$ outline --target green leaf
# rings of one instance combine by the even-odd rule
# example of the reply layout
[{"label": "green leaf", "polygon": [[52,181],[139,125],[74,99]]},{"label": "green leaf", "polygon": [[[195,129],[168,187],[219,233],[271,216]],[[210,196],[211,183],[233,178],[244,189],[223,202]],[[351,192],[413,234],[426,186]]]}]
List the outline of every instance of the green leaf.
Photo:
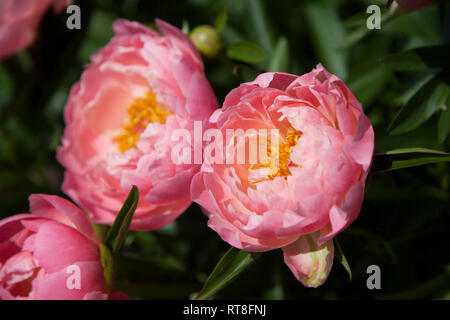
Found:
[{"label": "green leaf", "polygon": [[349,275],[349,280],[350,282],[352,278],[352,274],[351,269],[345,256],[339,242],[337,238],[335,236],[334,240],[335,246],[337,250],[335,252],[335,257],[342,265],[348,273]]},{"label": "green leaf", "polygon": [[344,20],[344,26],[348,28],[355,28],[363,26],[365,27],[368,16],[369,15],[365,12],[360,12],[358,13],[353,15],[349,17]]},{"label": "green leaf", "polygon": [[115,278],[115,272],[116,274],[114,259],[110,249],[104,244],[100,242],[100,249],[101,263],[103,267],[104,271],[104,277],[107,285],[110,289],[113,287],[113,283]]},{"label": "green leaf", "polygon": [[450,93],[449,87],[438,79],[436,78],[427,83],[402,107],[397,114],[389,127],[390,132],[393,134],[401,134],[415,129],[431,117],[434,113],[443,108],[445,102]]},{"label": "green leaf", "polygon": [[226,8],[224,8],[217,17],[215,21],[215,27],[218,32],[221,32],[226,25],[227,24],[228,16],[228,12]]},{"label": "green leaf", "polygon": [[394,104],[400,105],[404,105],[405,104],[422,88],[428,83],[435,78],[435,77],[437,73],[432,71],[427,71],[422,73],[418,75],[418,77],[413,80],[405,92],[404,92],[400,95],[394,100]]},{"label": "green leaf", "polygon": [[369,69],[369,68],[363,73],[356,77],[354,77],[352,81],[349,81],[349,86],[363,106],[369,105],[372,101],[378,97],[380,92],[385,88],[386,83],[391,75],[390,71],[385,67],[382,66]]},{"label": "green leaf", "polygon": [[262,0],[247,0],[249,16],[251,23],[253,27],[252,31],[255,33],[257,42],[266,52],[271,53],[273,48],[273,44],[272,33]]},{"label": "green leaf", "polygon": [[113,255],[116,255],[122,246],[128,232],[133,216],[138,204],[139,198],[139,193],[137,187],[133,186],[129,194],[117,216],[114,222],[105,239],[105,244],[111,251]]},{"label": "green leaf", "polygon": [[282,281],[281,276],[281,269],[280,271],[281,265],[279,264],[273,264],[273,268],[271,272],[269,277],[274,279],[273,280],[273,285],[271,288],[264,292],[264,294],[263,299],[268,300],[283,300],[285,299],[285,295]]},{"label": "green leaf", "polygon": [[280,37],[277,43],[269,64],[269,67],[267,71],[272,72],[289,72],[289,48],[288,41],[286,37]]},{"label": "green leaf", "polygon": [[190,31],[190,26],[188,20],[184,19],[183,19],[182,23],[182,27],[181,29],[184,34],[189,35]]},{"label": "green leaf", "polygon": [[232,59],[235,60],[251,64],[256,64],[264,60],[266,56],[263,50],[256,44],[249,41],[240,41],[230,45],[227,49],[227,56]]},{"label": "green leaf", "polygon": [[205,283],[202,289],[195,299],[198,300],[205,300],[211,297],[221,289],[223,288],[242,272],[257,258],[259,254],[254,254],[231,247],[217,264]]},{"label": "green leaf", "polygon": [[345,39],[346,32],[341,20],[338,15],[335,8],[332,3],[326,3],[315,1],[311,1],[306,4],[304,10],[304,16],[308,25],[315,50],[320,60],[329,71],[334,74],[345,80],[348,72],[347,65],[347,54],[342,50],[337,49],[342,46]]},{"label": "green leaf", "polygon": [[438,127],[438,139],[440,143],[443,143],[446,139],[450,132],[450,95],[447,99],[447,100],[446,104],[440,116]]},{"label": "green leaf", "polygon": [[393,150],[383,153],[375,154],[374,157],[372,167],[372,172],[387,171],[395,170],[410,167],[434,163],[450,161],[450,153],[443,152],[435,150],[431,150],[422,148],[408,148],[404,149],[399,149]]},{"label": "green leaf", "polygon": [[[344,21],[344,25],[348,27],[358,27],[352,31],[346,36],[341,45],[338,49],[349,49],[355,45],[360,41],[366,37],[371,33],[378,31],[378,29],[368,29],[366,23],[367,19],[369,15],[365,13],[363,15],[359,14],[352,17],[345,22]],[[381,27],[390,20],[396,16],[389,12],[383,12],[381,15],[380,21]]]},{"label": "green leaf", "polygon": [[103,243],[110,228],[108,225],[94,223],[93,226],[94,231],[98,239]]},{"label": "green leaf", "polygon": [[450,43],[440,45],[423,47],[406,50],[405,51],[393,54],[380,60],[385,64],[398,71],[421,71],[430,68],[439,68],[450,69],[450,59],[448,58],[450,55]]}]

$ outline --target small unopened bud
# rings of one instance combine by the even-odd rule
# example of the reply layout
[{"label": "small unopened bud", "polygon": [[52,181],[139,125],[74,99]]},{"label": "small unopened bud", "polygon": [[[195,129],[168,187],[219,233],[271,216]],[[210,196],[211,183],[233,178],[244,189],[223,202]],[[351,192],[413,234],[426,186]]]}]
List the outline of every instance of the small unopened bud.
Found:
[{"label": "small unopened bud", "polygon": [[219,33],[216,29],[211,26],[206,25],[202,25],[193,29],[190,34],[190,38],[196,47],[203,56],[209,59],[215,58],[219,53],[223,45],[222,39]]}]

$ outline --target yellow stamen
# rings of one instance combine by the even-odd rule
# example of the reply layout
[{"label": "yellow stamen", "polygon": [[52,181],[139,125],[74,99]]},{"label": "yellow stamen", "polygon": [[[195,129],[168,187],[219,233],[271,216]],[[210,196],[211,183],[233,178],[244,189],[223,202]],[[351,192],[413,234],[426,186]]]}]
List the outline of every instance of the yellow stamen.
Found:
[{"label": "yellow stamen", "polygon": [[124,152],[131,148],[135,147],[140,135],[145,129],[149,123],[154,122],[165,123],[168,116],[172,113],[170,110],[161,108],[157,103],[155,95],[149,92],[144,98],[139,98],[134,101],[127,110],[128,114],[128,119],[122,129],[122,133],[113,138],[113,142],[117,143],[120,152]]},{"label": "yellow stamen", "polygon": [[256,165],[252,164],[249,168],[249,171],[258,169],[267,168],[267,177],[257,180],[248,180],[253,184],[268,180],[272,180],[276,177],[285,177],[291,174],[289,167],[302,167],[290,160],[290,155],[294,147],[297,143],[297,141],[301,134],[300,132],[295,131],[295,129],[291,127],[285,138],[285,142],[281,142],[278,149],[269,142],[269,146],[267,152],[268,160]]}]

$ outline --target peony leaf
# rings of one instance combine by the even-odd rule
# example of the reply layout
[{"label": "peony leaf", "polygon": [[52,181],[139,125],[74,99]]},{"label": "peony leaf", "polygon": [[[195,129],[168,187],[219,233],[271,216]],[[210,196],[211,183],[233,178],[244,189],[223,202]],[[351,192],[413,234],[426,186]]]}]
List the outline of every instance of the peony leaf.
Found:
[{"label": "peony leaf", "polygon": [[428,83],[434,79],[438,73],[434,70],[428,70],[420,74],[415,78],[404,92],[394,100],[394,103],[398,105],[404,105],[421,89]]},{"label": "peony leaf", "polygon": [[105,244],[111,251],[113,255],[117,254],[122,246],[128,232],[133,216],[138,204],[139,198],[139,193],[137,187],[133,186],[128,196],[118,214],[114,222],[105,239]]},{"label": "peony leaf", "polygon": [[440,45],[423,47],[407,50],[390,55],[382,60],[383,63],[398,71],[419,71],[431,68],[442,68],[446,69],[450,68],[450,61],[448,58],[450,54],[450,43]]},{"label": "peony leaf", "polygon": [[211,297],[221,289],[231,282],[231,281],[248,267],[260,254],[254,254],[231,247],[224,255],[217,264],[205,283],[202,289],[195,299],[198,300],[205,300]]},{"label": "peony leaf", "polygon": [[250,22],[253,27],[252,31],[254,32],[256,41],[267,53],[271,53],[273,49],[273,34],[265,8],[263,0],[248,0],[247,2]]},{"label": "peony leaf", "polygon": [[100,242],[100,247],[101,263],[104,269],[104,275],[107,286],[111,289],[113,287],[113,283],[115,278],[115,267],[114,258],[112,254],[110,249],[104,244]]},{"label": "peony leaf", "polygon": [[399,111],[389,127],[392,134],[401,134],[415,129],[428,119],[439,110],[443,108],[445,102],[450,93],[449,87],[438,79],[436,78],[424,84],[424,85]]},{"label": "peony leaf", "polygon": [[288,41],[286,37],[280,37],[277,43],[274,51],[271,57],[268,70],[266,71],[273,72],[288,72],[289,64],[289,46]]},{"label": "peony leaf", "polygon": [[227,49],[227,56],[232,59],[238,61],[251,64],[256,64],[264,60],[266,56],[263,50],[256,44],[249,41],[240,41],[230,45]]},{"label": "peony leaf", "polygon": [[404,149],[399,149],[393,150],[383,153],[375,154],[374,157],[372,167],[372,172],[384,171],[388,171],[433,163],[450,161],[450,153],[443,152],[435,150],[431,150],[422,148],[406,148]]},{"label": "peony leaf", "polygon": [[228,12],[226,8],[224,8],[217,17],[215,21],[215,27],[218,32],[221,32],[226,25],[227,24],[228,16]]},{"label": "peony leaf", "polygon": [[[353,29],[345,38],[342,45],[338,48],[341,50],[349,49],[357,44],[369,35],[379,30],[377,29],[369,29],[366,24],[367,18],[369,15],[365,12],[351,17],[346,21],[344,23],[345,26]],[[380,25],[384,25],[397,16],[392,13],[388,12],[381,13]]]},{"label": "peony leaf", "polygon": [[182,26],[181,30],[184,34],[189,35],[190,30],[190,26],[188,20],[184,19],[183,19],[182,24]]},{"label": "peony leaf", "polygon": [[339,242],[337,238],[334,238],[335,247],[336,247],[335,253],[335,257],[342,265],[348,273],[349,275],[349,280],[350,282],[352,278],[352,274],[351,269],[345,256]]},{"label": "peony leaf", "polygon": [[337,13],[335,6],[333,4],[315,1],[311,1],[306,4],[304,10],[304,16],[308,25],[313,43],[318,56],[324,65],[330,72],[335,74],[342,79],[346,79],[348,75],[347,59],[347,55],[345,51],[339,49],[344,43],[346,32],[343,24]]},{"label": "peony leaf", "polygon": [[442,112],[440,116],[438,127],[438,139],[440,143],[443,143],[446,139],[450,132],[450,96],[449,94],[445,107]]}]

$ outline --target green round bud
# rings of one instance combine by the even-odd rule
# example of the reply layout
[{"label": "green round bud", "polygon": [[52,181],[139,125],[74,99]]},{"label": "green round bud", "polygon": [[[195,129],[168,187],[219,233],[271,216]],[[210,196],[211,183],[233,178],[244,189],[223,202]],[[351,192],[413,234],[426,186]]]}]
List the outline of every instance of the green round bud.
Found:
[{"label": "green round bud", "polygon": [[219,33],[216,29],[211,26],[207,25],[202,25],[193,29],[190,34],[190,38],[193,43],[200,53],[205,57],[211,59],[218,55],[223,45],[222,39]]}]

